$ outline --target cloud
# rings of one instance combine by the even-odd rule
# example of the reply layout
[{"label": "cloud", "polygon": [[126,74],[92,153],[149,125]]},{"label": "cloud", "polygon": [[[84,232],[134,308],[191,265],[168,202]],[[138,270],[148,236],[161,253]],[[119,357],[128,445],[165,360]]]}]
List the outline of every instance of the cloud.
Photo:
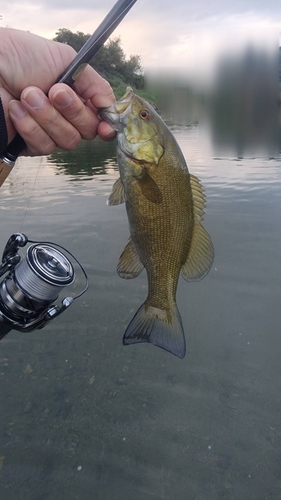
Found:
[{"label": "cloud", "polygon": [[[179,0],[138,0],[112,36],[120,36],[124,50],[127,55],[134,54],[140,54],[144,67],[166,65],[175,66],[189,64],[196,59],[198,52],[210,53],[217,46],[213,39],[219,39],[223,41],[224,32],[229,31],[238,33],[245,27],[248,31],[255,32],[281,30],[281,4],[280,0],[263,1],[259,0],[215,0],[211,2],[207,0],[198,0],[194,2]],[[22,0],[10,0],[1,7],[2,26],[8,25],[14,28],[27,30],[52,39],[59,28],[67,28],[75,32],[92,33],[114,4],[114,0],[79,0]]]}]

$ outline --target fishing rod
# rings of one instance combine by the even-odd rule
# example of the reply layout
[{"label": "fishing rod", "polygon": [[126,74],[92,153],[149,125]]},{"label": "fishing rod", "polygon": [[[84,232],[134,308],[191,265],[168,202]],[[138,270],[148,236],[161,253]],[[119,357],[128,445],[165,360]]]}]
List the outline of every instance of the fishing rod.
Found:
[{"label": "fishing rod", "polygon": [[[45,325],[65,311],[73,302],[88,290],[88,278],[84,268],[75,256],[64,247],[52,242],[30,240],[27,236],[21,233],[14,233],[8,240],[5,247],[0,265],[0,341],[11,330],[26,332],[44,328]],[[118,0],[103,21],[79,51],[72,62],[58,79],[56,83],[64,83],[72,87],[76,79],[102,46],[137,0]],[[0,156],[0,187],[13,167],[18,156],[25,147],[25,142],[18,133],[7,148],[7,131],[3,107],[0,96],[0,153],[4,151]],[[71,260],[76,263],[84,275],[85,281],[84,289],[74,296],[65,296],[60,305],[56,303],[60,293],[65,287],[74,284],[75,278],[74,270]],[[18,251],[27,244],[31,243],[23,257]],[[67,256],[61,250],[69,254]]]},{"label": "fishing rod", "polygon": [[[82,47],[77,54],[74,59],[55,83],[64,83],[71,87],[74,85],[76,79],[81,73],[96,54],[126,15],[137,0],[118,0],[99,26]],[[0,146],[3,140],[4,146],[0,155],[0,187],[11,171],[19,155],[26,145],[22,137],[18,133],[7,147],[7,132],[2,104],[0,99],[0,125],[1,141]]]}]

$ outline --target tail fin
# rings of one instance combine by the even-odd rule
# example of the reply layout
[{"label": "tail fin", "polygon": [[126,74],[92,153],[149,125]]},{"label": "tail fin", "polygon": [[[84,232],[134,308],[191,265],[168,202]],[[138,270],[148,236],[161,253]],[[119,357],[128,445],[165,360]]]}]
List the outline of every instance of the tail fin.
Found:
[{"label": "tail fin", "polygon": [[181,318],[176,303],[170,310],[163,310],[147,305],[145,302],[138,310],[128,326],[123,337],[123,344],[126,345],[136,343],[148,342],[166,350],[181,358],[185,356],[186,351],[185,338]]}]

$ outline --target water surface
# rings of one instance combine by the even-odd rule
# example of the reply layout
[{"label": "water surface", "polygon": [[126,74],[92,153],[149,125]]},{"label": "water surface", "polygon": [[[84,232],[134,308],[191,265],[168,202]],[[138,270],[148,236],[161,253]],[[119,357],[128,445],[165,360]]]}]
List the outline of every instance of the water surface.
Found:
[{"label": "water surface", "polygon": [[[0,344],[0,369],[1,383],[0,478],[1,500],[128,500],[171,499],[184,500],[281,500],[280,349],[280,320],[281,176],[279,159],[253,159],[213,158],[199,147],[197,127],[188,127],[174,132],[182,148],[191,172],[200,178],[206,190],[207,204],[204,225],[211,236],[215,247],[215,260],[209,275],[200,283],[188,283],[181,279],[178,288],[178,303],[186,333],[187,356],[181,360],[151,345],[122,346],[122,337],[129,320],[146,296],[147,286],[144,272],[135,280],[121,280],[116,273],[116,264],[128,238],[128,225],[124,206],[108,207],[105,202],[118,175],[114,144],[84,143],[73,153],[58,152],[48,158],[21,158],[1,190],[0,209],[1,224],[0,241],[1,250],[12,232],[24,232],[31,239],[51,240],[63,245],[76,255],[86,268],[90,281],[89,292],[43,330],[25,334],[13,331]],[[78,272],[73,293],[81,291],[83,278]]]}]

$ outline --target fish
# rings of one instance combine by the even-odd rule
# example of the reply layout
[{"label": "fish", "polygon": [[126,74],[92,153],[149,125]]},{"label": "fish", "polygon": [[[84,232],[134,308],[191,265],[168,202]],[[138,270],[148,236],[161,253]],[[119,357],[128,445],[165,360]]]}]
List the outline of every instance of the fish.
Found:
[{"label": "fish", "polygon": [[118,276],[127,279],[136,278],[145,267],[148,283],[148,295],[131,320],[123,336],[123,345],[147,342],[159,347],[183,359],[186,353],[186,343],[183,325],[176,301],[176,294],[180,273],[186,281],[198,281],[205,277],[211,268],[214,257],[214,249],[210,236],[201,224],[204,212],[205,198],[202,186],[198,178],[189,172],[184,156],[174,136],[154,107],[128,87],[125,95],[110,107],[99,110],[101,118],[111,124],[117,133],[117,158],[120,176],[114,184],[107,203],[112,206],[125,203],[129,223],[130,237],[120,257],[117,267]]}]

